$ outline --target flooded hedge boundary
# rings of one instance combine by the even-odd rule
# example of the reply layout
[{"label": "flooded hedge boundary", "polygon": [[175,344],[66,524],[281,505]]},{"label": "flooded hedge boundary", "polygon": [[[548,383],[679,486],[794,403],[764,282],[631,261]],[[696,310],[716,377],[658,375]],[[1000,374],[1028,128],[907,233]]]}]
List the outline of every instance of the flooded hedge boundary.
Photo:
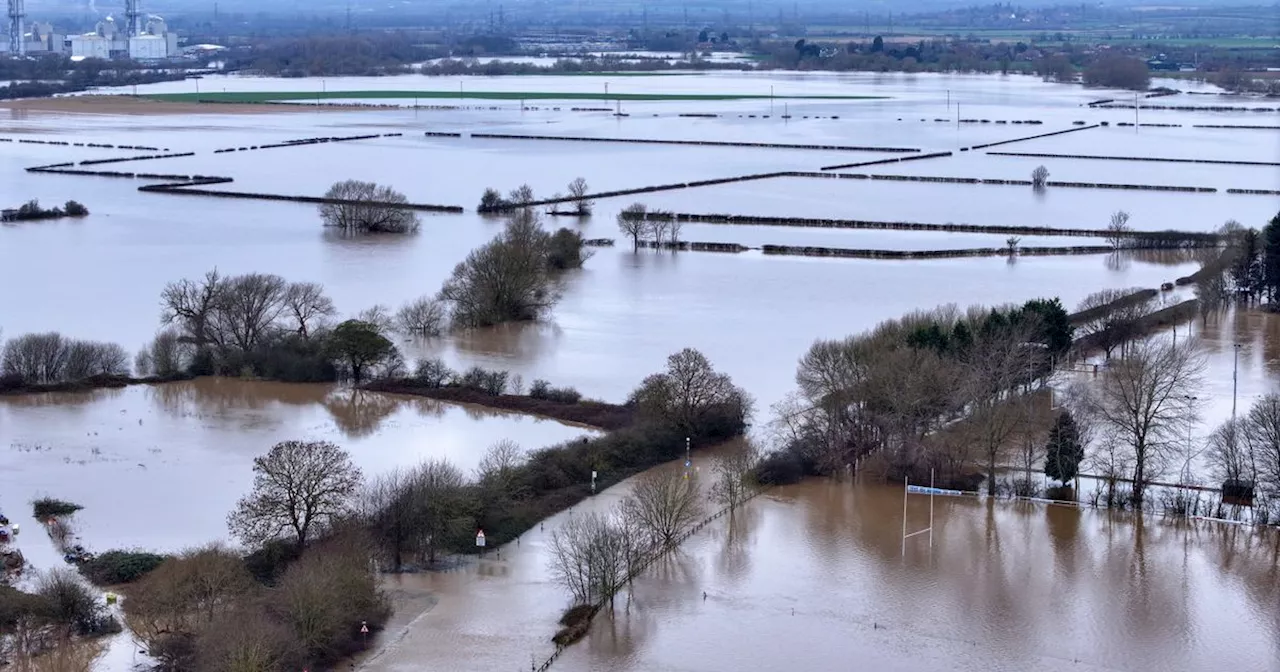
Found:
[{"label": "flooded hedge boundary", "polygon": [[[904,175],[867,174],[863,173],[831,173],[789,172],[783,176],[859,179],[960,184],[985,184],[1009,186],[1032,186],[1032,182],[1027,180],[992,178],[974,178]],[[1146,185],[1050,181],[1045,183],[1046,187],[1139,190],[1194,193],[1216,193],[1218,188],[1162,185]]]},{"label": "flooded hedge boundary", "polygon": [[1252,125],[1194,125],[1193,128],[1222,129],[1253,130],[1280,130],[1280,126]]},{"label": "flooded hedge boundary", "polygon": [[819,170],[824,171],[896,163],[953,156],[953,152],[946,151],[906,157],[884,159],[855,163],[834,165],[821,167]]},{"label": "flooded hedge boundary", "polygon": [[[1015,225],[942,224],[913,222],[783,217],[718,214],[661,213],[648,212],[643,218],[647,220],[674,220],[691,223],[774,226],[784,227],[880,230],[906,230],[1009,235],[1100,237],[1112,237],[1117,233],[1102,229],[1068,228]],[[1123,237],[1166,247],[1191,245],[1208,246],[1217,245],[1219,241],[1217,234],[1200,232],[1170,231],[1127,231]]]},{"label": "flooded hedge boundary", "polygon": [[[1199,111],[1208,112],[1246,112],[1267,113],[1280,112],[1280,108],[1260,107],[1216,106],[1198,106],[1184,105],[1180,106],[1160,105],[1142,105],[1138,108],[1145,110],[1182,111],[1195,112]],[[1094,109],[1135,109],[1135,104],[1108,103],[1104,105],[1099,105]]]},{"label": "flooded hedge boundary", "polygon": [[79,165],[83,166],[138,161],[142,161],[173,158],[177,158],[194,156],[196,152],[185,152],[183,153],[176,153],[140,156],[112,158],[103,159],[85,160],[80,161]]},{"label": "flooded hedge boundary", "polygon": [[133,145],[120,145],[96,143],[45,140],[21,138],[0,138],[0,142],[14,142],[22,144],[34,144],[58,146],[67,146],[96,148],[119,149],[145,151],[168,151],[156,147]]},{"label": "flooded hedge boundary", "polygon": [[42,384],[29,384],[7,385],[0,381],[0,396],[91,391],[98,389],[114,389],[143,384],[159,384],[191,380],[196,377],[188,374],[179,374],[171,376],[159,376],[141,377],[106,375],[99,375],[76,381]]},{"label": "flooded hedge boundary", "polygon": [[398,137],[404,135],[401,133],[393,133],[389,134],[373,134],[350,136],[316,137],[270,144],[244,147],[232,147],[213,150],[213,154],[227,153],[241,151],[249,151],[278,148],[296,147],[341,142],[374,139],[385,137]]},{"label": "flooded hedge boundary", "polygon": [[141,192],[231,198],[316,204],[354,205],[392,208],[406,210],[434,212],[461,213],[465,210],[459,206],[452,206],[412,203],[395,203],[296,195],[216,190],[197,188],[208,185],[233,182],[233,178],[208,178],[196,181],[145,185],[138,188]]},{"label": "flooded hedge boundary", "polygon": [[[764,255],[783,255],[873,259],[938,259],[976,257],[1010,256],[1009,248],[969,248],[936,250],[900,250],[837,248],[814,246],[763,245],[761,249]],[[1114,252],[1113,246],[1070,246],[1066,247],[1019,247],[1013,256],[1061,256],[1087,254],[1101,254]]]},{"label": "flooded hedge boundary", "polygon": [[766,143],[719,141],[647,139],[629,138],[605,138],[570,136],[553,136],[485,133],[472,133],[469,137],[483,139],[536,140],[587,142],[644,144],[736,147],[836,151],[854,151],[896,153],[914,153],[922,151],[917,148],[855,146],[811,144]]},{"label": "flooded hedge boundary", "polygon": [[[586,194],[585,199],[598,199],[698,187],[775,178],[796,174],[788,172],[775,172],[689,182],[685,183],[676,183]],[[487,213],[507,212],[520,208],[560,204],[571,202],[576,202],[581,199],[574,197],[556,198],[530,201],[519,203],[505,203],[498,206],[486,208],[477,208],[478,213]]]},{"label": "flooded hedge boundary", "polygon": [[635,420],[635,408],[598,401],[582,400],[571,403],[535,398],[523,395],[493,395],[477,389],[458,387],[429,387],[410,379],[376,381],[360,386],[364,390],[424,397],[448,402],[472,404],[496,409],[536,415],[587,426],[606,431],[612,431],[632,425]]},{"label": "flooded hedge boundary", "polygon": [[1231,194],[1262,195],[1280,195],[1280,190],[1250,189],[1239,189],[1231,188],[1226,190],[1226,193]]},{"label": "flooded hedge boundary", "polygon": [[1098,160],[1158,162],[1227,165],[1260,166],[1280,166],[1280,162],[1249,161],[1174,158],[1156,157],[1089,155],[1037,153],[1001,152],[988,152],[986,155],[1035,158],[1048,158]]},{"label": "flooded hedge boundary", "polygon": [[982,144],[961,148],[961,151],[966,151],[982,149],[1009,144],[1054,136],[1099,128],[1099,124],[1090,125],[1072,128],[1041,134],[1008,140]]},{"label": "flooded hedge boundary", "polygon": [[1068,315],[1068,320],[1074,325],[1090,322],[1110,314],[1118,310],[1140,302],[1151,300],[1160,294],[1158,290],[1149,288],[1135,291],[1108,303]]}]

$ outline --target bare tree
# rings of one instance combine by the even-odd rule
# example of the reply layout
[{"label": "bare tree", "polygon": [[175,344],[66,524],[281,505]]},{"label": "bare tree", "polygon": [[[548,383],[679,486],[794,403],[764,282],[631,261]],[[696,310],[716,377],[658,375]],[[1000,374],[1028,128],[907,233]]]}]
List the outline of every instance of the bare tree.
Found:
[{"label": "bare tree", "polygon": [[276,330],[276,321],[284,312],[287,283],[282,277],[273,274],[252,273],[228,278],[222,281],[213,321],[215,330],[220,334],[218,341],[246,352],[251,350]]},{"label": "bare tree", "polygon": [[735,508],[741,504],[750,496],[752,489],[750,475],[759,461],[759,451],[750,443],[743,441],[728,448],[714,457],[712,463],[712,472],[714,480],[709,493],[712,499],[730,508]]},{"label": "bare tree", "polygon": [[623,586],[635,561],[636,556],[631,537],[622,523],[608,516],[595,512],[588,512],[571,517],[552,533],[550,545],[551,554],[550,569],[555,581],[567,589],[577,604],[592,605],[607,597],[611,598]]},{"label": "bare tree", "polygon": [[1205,360],[1196,343],[1187,340],[1177,346],[1160,339],[1136,342],[1122,358],[1112,363],[1094,390],[1090,402],[1090,412],[1108,438],[1131,451],[1133,470],[1133,500],[1136,506],[1142,507],[1145,483],[1160,471],[1173,443],[1178,440],[1182,423],[1195,414],[1196,404],[1193,394],[1200,385]]},{"label": "bare tree", "polygon": [[207,273],[201,280],[183,280],[167,284],[161,294],[162,320],[165,324],[177,324],[182,330],[182,338],[200,350],[216,342],[214,319],[220,303],[224,287],[223,280],[215,268]]},{"label": "bare tree", "polygon": [[1049,176],[1049,171],[1045,166],[1041,165],[1032,171],[1031,176],[1032,185],[1035,190],[1044,189],[1047,183]]},{"label": "bare tree", "polygon": [[1114,249],[1118,249],[1124,246],[1131,238],[1130,234],[1132,230],[1128,223],[1130,219],[1130,214],[1122,210],[1112,214],[1107,229],[1107,235],[1106,240]]},{"label": "bare tree", "polygon": [[68,380],[80,380],[94,376],[121,376],[129,374],[128,354],[119,344],[74,340],[68,340],[65,360],[64,377]]},{"label": "bare tree", "polygon": [[135,369],[140,376],[153,375],[163,377],[174,376],[186,370],[191,363],[193,346],[184,340],[177,330],[171,327],[158,333],[151,343],[138,353],[135,359]]},{"label": "bare tree", "polygon": [[1089,294],[1076,309],[1081,313],[1087,313],[1091,316],[1077,324],[1078,333],[1104,350],[1106,357],[1110,359],[1115,348],[1129,342],[1137,336],[1137,327],[1140,320],[1154,311],[1154,298],[1136,294],[1137,289],[1108,289]]},{"label": "bare tree", "polygon": [[317,283],[305,282],[288,283],[284,291],[283,300],[285,313],[296,326],[296,331],[303,339],[308,339],[315,328],[317,322],[336,313],[332,300],[324,294],[323,287]]},{"label": "bare tree", "polygon": [[668,471],[651,473],[640,477],[631,494],[622,501],[621,508],[623,515],[636,523],[649,537],[654,548],[672,545],[680,535],[699,521],[704,514],[702,494],[696,480],[681,472]]},{"label": "bare tree", "polygon": [[230,530],[246,544],[257,545],[291,533],[299,550],[303,549],[314,529],[349,511],[352,497],[361,483],[361,472],[352,462],[348,453],[333,443],[323,442],[286,441],[277,444],[265,455],[254,459],[254,486],[250,494],[240,499],[228,520]]},{"label": "bare tree", "polygon": [[405,555],[409,552],[416,534],[417,514],[413,472],[396,468],[378,475],[367,482],[359,496],[360,518],[368,528],[373,540],[381,546],[390,571],[400,572]]},{"label": "bare tree", "polygon": [[387,306],[380,304],[375,305],[359,312],[354,319],[371,325],[381,334],[387,334],[396,331],[398,324],[397,316],[393,316]]},{"label": "bare tree", "polygon": [[1213,470],[1214,476],[1223,481],[1230,480],[1258,483],[1257,458],[1253,453],[1255,442],[1247,440],[1245,435],[1249,423],[1247,419],[1229,419],[1213,430],[1208,439],[1207,450],[1207,459]]},{"label": "bare tree", "polygon": [[518,497],[519,482],[517,478],[517,470],[525,461],[525,453],[515,441],[505,439],[492,444],[486,451],[476,471],[476,480],[482,485],[505,497],[514,498]]},{"label": "bare tree", "polygon": [[527,184],[522,184],[521,186],[514,189],[509,193],[508,200],[509,204],[521,208],[527,208],[535,199],[533,190],[531,186]]},{"label": "bare tree", "polygon": [[678,218],[674,217],[667,221],[670,239],[673,247],[678,247],[682,230],[683,224]]},{"label": "bare tree", "polygon": [[1250,455],[1256,460],[1256,467],[1252,468],[1267,485],[1273,495],[1280,495],[1280,394],[1271,392],[1256,400],[1249,411],[1242,434],[1244,440],[1248,442]]},{"label": "bare tree", "polygon": [[424,296],[403,305],[396,314],[395,321],[397,328],[401,333],[417,336],[438,336],[442,331],[447,315],[446,309],[442,302],[428,296]]},{"label": "bare tree", "polygon": [[668,357],[666,371],[646,378],[632,395],[628,402],[636,405],[648,416],[666,418],[687,434],[693,433],[712,413],[723,412],[731,419],[744,423],[750,413],[750,402],[745,392],[734,385],[729,376],[715,371],[708,359],[699,351],[687,348]]},{"label": "bare tree", "polygon": [[651,237],[656,247],[661,248],[663,243],[664,238],[666,238],[672,220],[664,218],[656,218],[650,217],[647,222],[648,228],[648,233]]},{"label": "bare tree", "polygon": [[63,381],[64,377],[70,342],[57,332],[35,334],[27,334],[7,341],[0,355],[0,373],[17,378],[28,384],[44,384]]},{"label": "bare tree", "polygon": [[461,471],[454,465],[446,460],[430,460],[419,465],[412,477],[415,506],[417,512],[417,526],[428,563],[434,563],[439,550],[444,547],[451,532],[451,525],[465,510],[468,504],[464,488],[466,481]]},{"label": "bare tree", "polygon": [[618,230],[633,240],[633,248],[638,250],[640,238],[648,231],[648,223],[644,220],[648,209],[643,203],[633,203],[622,210],[617,217]]},{"label": "bare tree", "polygon": [[412,233],[417,231],[420,225],[417,214],[411,209],[405,195],[387,186],[355,180],[345,180],[332,185],[325,195],[329,202],[322,203],[318,208],[325,226],[336,228],[346,234],[365,233]]},{"label": "bare tree", "polygon": [[576,177],[568,186],[569,197],[573,200],[576,206],[577,214],[583,216],[591,214],[594,203],[588,196],[588,186],[586,180],[581,177]]}]

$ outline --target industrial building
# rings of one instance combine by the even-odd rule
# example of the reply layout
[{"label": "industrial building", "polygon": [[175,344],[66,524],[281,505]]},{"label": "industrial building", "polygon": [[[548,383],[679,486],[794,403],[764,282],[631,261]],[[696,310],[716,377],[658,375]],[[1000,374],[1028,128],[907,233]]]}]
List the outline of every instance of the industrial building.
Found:
[{"label": "industrial building", "polygon": [[120,23],[112,16],[108,16],[97,23],[93,32],[80,35],[64,35],[55,33],[51,24],[38,22],[27,26],[25,0],[7,0],[7,39],[0,46],[0,51],[13,56],[32,56],[44,53],[63,53],[75,58],[129,58],[135,60],[161,60],[179,55],[177,34],[169,31],[163,17],[142,14],[139,0],[125,0],[124,20]]}]

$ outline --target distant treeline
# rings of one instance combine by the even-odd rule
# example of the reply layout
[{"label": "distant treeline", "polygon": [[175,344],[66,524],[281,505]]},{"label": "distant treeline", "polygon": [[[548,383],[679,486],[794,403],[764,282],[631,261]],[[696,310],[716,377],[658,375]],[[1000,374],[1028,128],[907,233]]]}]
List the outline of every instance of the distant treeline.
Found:
[{"label": "distant treeline", "polygon": [[5,99],[48,97],[63,93],[80,92],[92,87],[110,87],[136,85],[185,79],[189,73],[178,71],[171,72],[143,71],[140,65],[129,61],[120,62],[89,58],[77,62],[64,55],[48,55],[30,59],[0,59],[0,80],[13,80],[8,86],[0,87],[0,100]]}]

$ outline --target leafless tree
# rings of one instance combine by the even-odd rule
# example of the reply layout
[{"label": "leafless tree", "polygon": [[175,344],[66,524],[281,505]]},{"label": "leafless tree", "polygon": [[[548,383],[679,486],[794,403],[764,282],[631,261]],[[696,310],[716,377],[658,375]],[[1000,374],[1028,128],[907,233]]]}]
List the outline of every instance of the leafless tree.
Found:
[{"label": "leafless tree", "polygon": [[184,341],[175,328],[168,328],[158,333],[151,343],[138,353],[135,359],[135,369],[140,376],[152,375],[164,377],[173,376],[186,370],[191,362],[193,346],[188,342]]},{"label": "leafless tree", "polygon": [[492,444],[486,451],[476,471],[476,480],[482,485],[505,497],[516,498],[520,493],[516,492],[519,488],[517,470],[525,461],[525,453],[515,441],[505,439]]},{"label": "leafless tree", "polygon": [[436,336],[441,333],[447,316],[446,308],[440,301],[428,296],[424,296],[403,305],[396,314],[395,319],[397,328],[401,333],[417,336]]},{"label": "leafless tree", "polygon": [[336,228],[346,234],[369,233],[412,233],[417,231],[420,225],[417,214],[407,207],[408,201],[405,195],[387,186],[355,180],[345,180],[332,185],[324,196],[333,202],[322,203],[318,208],[325,226]]},{"label": "leafless tree", "polygon": [[674,247],[678,246],[681,240],[681,235],[683,224],[678,218],[672,217],[667,223],[670,240],[673,246]]},{"label": "leafless tree", "polygon": [[588,196],[588,186],[586,180],[581,177],[577,177],[568,186],[569,197],[573,200],[576,206],[577,215],[590,215],[593,207],[593,202]]},{"label": "leafless tree", "polygon": [[1242,438],[1249,443],[1249,454],[1256,460],[1256,467],[1251,468],[1267,486],[1273,495],[1280,495],[1280,394],[1272,392],[1265,395],[1254,402],[1245,421]]},{"label": "leafless tree", "polygon": [[276,320],[284,313],[287,284],[283,278],[273,274],[251,273],[243,275],[230,277],[221,282],[222,286],[213,316],[213,325],[219,336],[219,342],[232,346],[242,351],[250,351],[266,338],[274,334],[277,328]]},{"label": "leafless tree", "polygon": [[181,328],[183,339],[199,350],[217,342],[214,327],[215,315],[221,302],[224,286],[223,280],[216,269],[207,272],[201,280],[185,279],[167,284],[161,294],[162,320],[165,324],[176,324]]},{"label": "leafless tree", "polygon": [[750,475],[759,460],[759,450],[754,446],[745,440],[717,454],[712,461],[712,472],[714,480],[709,493],[712,499],[727,507],[736,508],[750,496],[752,489]]},{"label": "leafless tree", "polygon": [[360,311],[354,319],[371,325],[376,329],[379,334],[390,334],[397,330],[398,322],[397,316],[393,316],[387,306],[381,304],[377,304],[369,308]]},{"label": "leafless tree", "polygon": [[750,401],[744,391],[734,385],[729,376],[715,371],[708,359],[699,351],[687,348],[668,357],[666,371],[645,378],[629,400],[651,417],[665,417],[686,433],[694,431],[711,414],[721,410],[738,415],[744,423],[750,412]]},{"label": "leafless tree", "polygon": [[549,271],[547,255],[550,237],[542,227],[536,212],[527,208],[514,212],[502,233],[489,243],[473,251],[455,269],[440,291],[440,299],[450,305],[453,325],[468,328],[489,326],[505,322],[537,320],[546,315],[560,298]]},{"label": "leafless tree", "polygon": [[1128,223],[1130,219],[1130,215],[1126,211],[1120,210],[1112,214],[1107,229],[1108,234],[1106,240],[1113,248],[1118,249],[1124,246],[1130,239],[1130,234],[1132,230]]},{"label": "leafless tree", "polygon": [[130,370],[126,351],[119,344],[74,340],[68,340],[65,359],[64,377],[68,380],[80,380],[98,375],[115,376],[128,375]]},{"label": "leafless tree", "polygon": [[292,321],[297,333],[304,339],[309,339],[318,322],[337,313],[332,300],[324,294],[323,287],[317,283],[305,282],[296,282],[287,284],[283,294],[284,312]]},{"label": "leafless tree", "polygon": [[522,184],[521,186],[514,189],[508,194],[508,202],[512,205],[522,208],[527,208],[529,203],[533,202],[535,199],[533,190],[531,186],[527,184]]},{"label": "leafless tree", "polygon": [[1249,423],[1247,419],[1229,419],[1213,430],[1208,439],[1207,458],[1215,475],[1220,481],[1233,480],[1258,483],[1258,461],[1253,452],[1256,443],[1245,438]]},{"label": "leafless tree", "polygon": [[1007,449],[1009,440],[1021,429],[1027,420],[1028,412],[1026,401],[1016,392],[1019,385],[1027,380],[1043,351],[1029,344],[1035,329],[1029,324],[1019,324],[978,338],[963,359],[962,401],[971,410],[967,423],[981,447],[987,469],[988,495],[996,494],[996,467],[1002,452]]},{"label": "leafless tree", "polygon": [[1047,183],[1049,176],[1049,171],[1045,166],[1041,165],[1032,171],[1031,176],[1032,185],[1034,189],[1044,189]]},{"label": "leafless tree", "polygon": [[657,248],[661,248],[663,244],[663,240],[666,238],[672,221],[665,218],[650,218],[647,222],[649,234]]},{"label": "leafless tree", "polygon": [[702,494],[696,480],[683,472],[669,471],[646,474],[639,478],[631,494],[621,502],[623,516],[637,523],[648,536],[653,547],[665,547],[674,544],[677,538],[700,520],[704,514],[704,504]]},{"label": "leafless tree", "polygon": [[[1093,342],[1104,350],[1106,357],[1110,359],[1115,348],[1133,340],[1137,335],[1137,327],[1140,320],[1154,311],[1155,307],[1154,299],[1140,296],[1118,303],[1121,299],[1134,295],[1137,289],[1108,289],[1089,294],[1076,309],[1080,312],[1093,311],[1094,317],[1077,324],[1077,333]],[[1099,312],[1100,308],[1115,304],[1110,310]]]},{"label": "leafless tree", "polygon": [[29,384],[46,384],[64,380],[70,342],[56,331],[37,334],[28,334],[8,340],[0,354],[0,372],[7,376],[15,377]]},{"label": "leafless tree", "polygon": [[621,522],[605,514],[587,512],[572,516],[552,533],[550,545],[551,554],[550,569],[555,581],[567,589],[576,604],[592,605],[607,597],[611,598],[623,586],[634,563],[635,552],[630,543],[632,539]]},{"label": "leafless tree", "polygon": [[415,507],[417,511],[417,526],[428,563],[434,563],[439,550],[444,547],[451,532],[451,525],[465,510],[468,504],[464,487],[466,481],[461,471],[454,465],[446,460],[437,459],[425,462],[418,466],[412,476]]},{"label": "leafless tree", "polygon": [[642,203],[633,203],[622,210],[617,219],[618,229],[633,240],[633,248],[638,250],[640,238],[645,235],[648,230],[648,224],[645,220],[648,208]]},{"label": "leafless tree", "polygon": [[380,474],[367,481],[359,496],[360,518],[367,526],[374,541],[381,546],[390,571],[397,572],[401,570],[405,555],[410,551],[417,534],[416,526],[419,522],[413,472],[396,468]]},{"label": "leafless tree", "polygon": [[254,486],[250,494],[240,499],[227,521],[231,531],[246,544],[254,545],[292,534],[300,551],[314,530],[348,511],[361,480],[361,472],[352,462],[349,454],[333,443],[323,442],[286,441],[277,444],[265,455],[254,459]]},{"label": "leafless tree", "polygon": [[1146,483],[1159,472],[1186,419],[1195,415],[1196,401],[1193,396],[1200,384],[1205,361],[1197,344],[1189,339],[1176,346],[1163,339],[1136,342],[1122,358],[1111,364],[1094,389],[1089,406],[1090,413],[1107,438],[1131,451],[1133,470],[1133,502],[1141,508]]}]

